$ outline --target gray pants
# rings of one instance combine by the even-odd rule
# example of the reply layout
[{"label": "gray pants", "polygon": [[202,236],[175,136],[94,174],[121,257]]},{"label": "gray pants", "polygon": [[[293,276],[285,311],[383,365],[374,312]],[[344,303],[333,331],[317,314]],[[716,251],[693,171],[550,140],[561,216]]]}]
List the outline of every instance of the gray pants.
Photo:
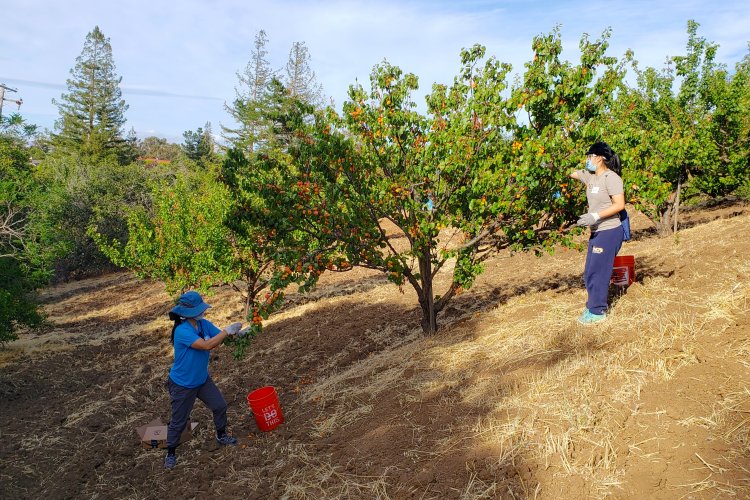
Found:
[{"label": "gray pants", "polygon": [[204,384],[195,388],[186,388],[174,383],[169,377],[166,384],[170,395],[172,412],[168,427],[167,442],[167,447],[176,447],[179,443],[180,437],[187,423],[196,399],[197,398],[204,402],[209,409],[213,412],[214,424],[217,430],[225,430],[227,423],[227,404],[219,390],[209,376]]}]

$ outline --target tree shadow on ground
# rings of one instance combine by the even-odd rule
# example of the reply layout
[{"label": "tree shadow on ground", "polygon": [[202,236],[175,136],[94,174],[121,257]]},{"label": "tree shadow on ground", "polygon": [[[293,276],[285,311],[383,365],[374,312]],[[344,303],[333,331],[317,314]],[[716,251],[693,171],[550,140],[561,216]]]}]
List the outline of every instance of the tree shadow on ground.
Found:
[{"label": "tree shadow on ground", "polygon": [[132,285],[142,286],[145,281],[135,277],[131,272],[117,272],[115,273],[103,274],[100,276],[82,281],[75,280],[46,289],[44,292],[39,294],[39,300],[40,304],[50,304],[60,302],[76,296],[102,290],[101,288],[120,285]]},{"label": "tree shadow on ground", "polygon": [[[663,278],[669,278],[673,276],[675,271],[672,269],[668,270],[659,265],[652,259],[648,257],[639,257],[635,260],[635,278],[634,283],[643,283],[645,280],[658,277]],[[611,284],[608,292],[608,302],[611,308],[628,293],[628,290],[632,284],[626,286],[614,285]]]},{"label": "tree shadow on ground", "polygon": [[688,229],[702,225],[712,221],[731,218],[740,216],[746,213],[748,209],[746,205],[727,203],[729,204],[718,205],[710,209],[704,210],[698,213],[703,217],[689,218],[686,220],[683,218],[678,219],[678,231]]},{"label": "tree shadow on ground", "polygon": [[334,284],[317,285],[313,290],[306,293],[299,293],[293,292],[286,295],[285,299],[280,311],[289,310],[299,306],[325,299],[329,299],[351,295],[361,292],[368,292],[374,289],[389,283],[385,275],[380,272],[378,275],[356,279],[338,281]]},{"label": "tree shadow on ground", "polygon": [[684,211],[689,213],[694,212],[703,212],[723,209],[731,207],[736,207],[747,208],[750,204],[747,200],[737,196],[729,195],[721,198],[713,198],[688,206],[684,206]]},{"label": "tree shadow on ground", "polygon": [[[708,200],[694,205],[682,207],[678,219],[678,231],[688,229],[702,225],[715,220],[732,218],[743,215],[750,210],[750,202],[739,197],[733,196],[728,197]],[[666,238],[674,235],[673,233],[659,234],[656,226],[651,226],[632,231],[631,241],[641,241],[653,238]]]},{"label": "tree shadow on ground", "polygon": [[[181,454],[187,464],[213,466],[212,482],[230,494],[237,479],[230,471],[241,470],[260,479],[254,486],[254,498],[272,497],[280,493],[277,477],[289,479],[299,469],[287,456],[287,447],[296,444],[309,446],[323,457],[331,456],[332,465],[357,477],[383,475],[392,493],[423,492],[430,496],[449,498],[466,489],[471,475],[476,485],[489,484],[522,498],[524,485],[535,485],[533,466],[520,453],[508,456],[499,448],[472,442],[439,456],[433,453],[440,439],[450,439],[451,422],[465,424],[491,411],[459,400],[480,374],[469,372],[460,384],[437,390],[435,399],[409,402],[379,395],[373,412],[348,424],[337,433],[334,446],[325,445],[322,438],[311,437],[316,420],[332,411],[300,398],[307,386],[398,345],[421,340],[418,332],[421,313],[415,299],[372,303],[354,300],[324,301],[300,315],[275,319],[253,342],[241,363],[232,359],[227,349],[217,351],[209,369],[230,405],[230,425],[254,453],[238,449],[214,454],[210,448],[211,415],[199,404],[194,413],[208,439],[196,438]],[[143,337],[130,337],[35,360],[33,372],[25,362],[8,366],[0,374],[12,385],[7,395],[15,401],[2,409],[6,422],[13,422],[18,415],[35,415],[20,425],[2,427],[5,441],[17,444],[2,451],[0,461],[14,480],[5,485],[11,496],[44,497],[92,496],[106,489],[111,496],[148,496],[168,488],[170,496],[191,496],[205,487],[205,477],[193,474],[166,475],[160,468],[160,455],[149,458],[138,446],[132,425],[114,425],[140,415],[138,423],[145,423],[146,415],[168,415],[169,401],[163,386],[172,359],[162,353],[169,340],[166,325],[164,337],[148,339],[152,350],[132,358],[143,349]],[[517,295],[549,289],[561,294],[580,286],[580,274],[560,274],[492,288],[478,295],[468,292],[457,298],[461,308],[479,309],[502,303]],[[522,386],[524,371],[538,372],[584,350],[599,348],[592,339],[576,344],[568,329],[557,333],[554,350],[541,357],[501,366],[507,385],[504,395],[486,394],[488,400],[511,396]],[[272,434],[257,433],[245,399],[249,390],[269,384],[276,388],[288,422]],[[132,316],[146,321],[160,316],[170,304],[135,301]],[[427,432],[424,442],[413,442],[414,430],[408,420],[383,418],[400,415],[412,411]],[[97,314],[98,329],[116,333],[129,325],[105,314]],[[97,293],[96,303],[104,305],[116,299],[122,288],[107,286]],[[27,436],[43,436],[51,445],[41,448],[18,449]],[[450,319],[444,322],[448,334],[435,339],[446,347],[467,339],[449,330]],[[92,430],[93,423],[103,420],[96,408],[106,398],[106,428]],[[78,421],[66,419],[66,415],[92,405],[91,415]],[[397,393],[413,391],[410,379],[421,374],[403,375]],[[368,278],[366,285],[348,293],[368,292],[385,282]],[[361,378],[346,381],[352,384],[367,383],[378,373],[362,371]],[[64,480],[52,483],[43,479],[50,467]],[[371,444],[357,451],[346,447],[357,440]],[[83,481],[72,480],[84,470],[97,470]],[[76,381],[64,390],[49,381]],[[276,464],[286,464],[271,476],[262,474]],[[85,325],[70,322],[64,328],[77,329]],[[370,433],[382,428],[382,436],[375,440]],[[444,406],[446,399],[452,402],[449,412]],[[399,369],[397,364],[382,369]]]},{"label": "tree shadow on ground", "polygon": [[[388,494],[418,493],[451,499],[457,491],[466,490],[470,475],[476,479],[475,485],[493,485],[499,491],[513,491],[516,497],[525,498],[524,488],[535,489],[534,466],[521,452],[509,455],[503,451],[503,443],[466,441],[457,447],[438,453],[442,442],[453,440],[449,429],[466,426],[493,413],[494,405],[524,389],[527,373],[541,373],[571,357],[602,348],[603,344],[594,338],[575,339],[575,325],[555,333],[550,350],[533,359],[511,360],[496,369],[502,372],[503,387],[487,388],[488,393],[480,398],[493,404],[487,407],[462,400],[462,392],[476,386],[482,376],[480,372],[464,371],[459,374],[460,382],[440,388],[427,397],[419,396],[415,381],[431,371],[444,369],[438,364],[421,366],[417,372],[403,370],[398,387],[367,393],[335,399],[324,408],[300,399],[300,389],[318,379],[344,372],[359,362],[402,343],[421,342],[414,334],[419,325],[421,309],[401,303],[335,305],[325,302],[311,314],[277,320],[259,337],[233,380],[239,384],[234,392],[242,394],[242,384],[273,385],[279,390],[282,406],[289,411],[290,425],[283,432],[286,439],[306,443],[329,455],[337,470],[359,477],[385,477]],[[481,300],[469,292],[459,298],[464,308],[490,298],[495,305],[518,295],[538,290],[555,290],[560,294],[578,285],[581,276],[559,274],[552,280],[531,280],[504,290],[500,287],[489,290]],[[332,393],[345,395],[350,388],[366,386],[381,372],[400,369],[395,359],[374,370],[363,364],[361,371],[352,371],[341,381],[345,386],[331,385]],[[337,413],[340,408],[358,416],[327,437],[311,439],[314,423]],[[434,339],[442,349],[468,340],[467,333],[478,326],[471,321],[457,335],[449,319]],[[360,414],[347,404],[374,405],[378,409]],[[390,332],[390,336],[378,337],[375,332]]]},{"label": "tree shadow on ground", "polygon": [[631,231],[631,241],[642,241],[654,238],[660,237],[657,228],[653,226]]},{"label": "tree shadow on ground", "polygon": [[505,304],[512,298],[527,294],[538,293],[552,290],[557,294],[564,294],[583,288],[583,279],[581,273],[561,273],[557,272],[548,276],[535,278],[510,284],[498,285],[481,291],[473,290],[453,298],[442,313],[441,317],[449,322],[466,316],[482,310],[487,310]]},{"label": "tree shadow on ground", "polygon": [[674,269],[666,269],[654,259],[646,256],[639,256],[635,262],[635,267],[636,283],[643,283],[646,279],[653,278],[671,278],[674,274]]}]

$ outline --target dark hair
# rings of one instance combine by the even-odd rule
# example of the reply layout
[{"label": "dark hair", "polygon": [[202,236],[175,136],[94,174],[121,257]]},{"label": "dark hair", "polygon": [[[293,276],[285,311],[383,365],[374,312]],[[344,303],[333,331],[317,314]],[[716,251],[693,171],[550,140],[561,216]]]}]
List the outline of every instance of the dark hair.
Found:
[{"label": "dark hair", "polygon": [[170,341],[173,345],[174,343],[174,336],[176,328],[183,322],[183,318],[182,318],[178,315],[170,311],[169,315],[169,319],[173,321],[174,323],[171,332]]},{"label": "dark hair", "polygon": [[598,141],[591,145],[586,154],[595,154],[604,158],[605,166],[619,175],[621,175],[621,162],[619,157],[606,142]]}]

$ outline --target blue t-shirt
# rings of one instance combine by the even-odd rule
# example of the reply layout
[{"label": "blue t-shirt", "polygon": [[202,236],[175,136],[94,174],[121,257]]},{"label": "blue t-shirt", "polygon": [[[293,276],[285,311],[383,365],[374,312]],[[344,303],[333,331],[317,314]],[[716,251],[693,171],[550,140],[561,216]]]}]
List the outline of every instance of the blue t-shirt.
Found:
[{"label": "blue t-shirt", "polygon": [[169,376],[175,384],[188,388],[195,388],[201,386],[208,379],[208,367],[210,350],[200,350],[189,347],[199,338],[210,338],[222,331],[207,320],[203,319],[197,322],[197,329],[187,320],[176,327],[174,334],[174,360]]}]

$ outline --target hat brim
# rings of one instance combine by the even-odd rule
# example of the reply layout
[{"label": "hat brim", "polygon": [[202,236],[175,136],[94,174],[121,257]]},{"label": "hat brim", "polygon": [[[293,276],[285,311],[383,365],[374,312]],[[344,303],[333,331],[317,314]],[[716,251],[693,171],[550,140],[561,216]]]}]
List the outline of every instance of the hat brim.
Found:
[{"label": "hat brim", "polygon": [[198,316],[205,312],[211,306],[204,302],[193,307],[187,307],[182,305],[178,305],[173,308],[170,312],[184,318],[193,318]]}]

